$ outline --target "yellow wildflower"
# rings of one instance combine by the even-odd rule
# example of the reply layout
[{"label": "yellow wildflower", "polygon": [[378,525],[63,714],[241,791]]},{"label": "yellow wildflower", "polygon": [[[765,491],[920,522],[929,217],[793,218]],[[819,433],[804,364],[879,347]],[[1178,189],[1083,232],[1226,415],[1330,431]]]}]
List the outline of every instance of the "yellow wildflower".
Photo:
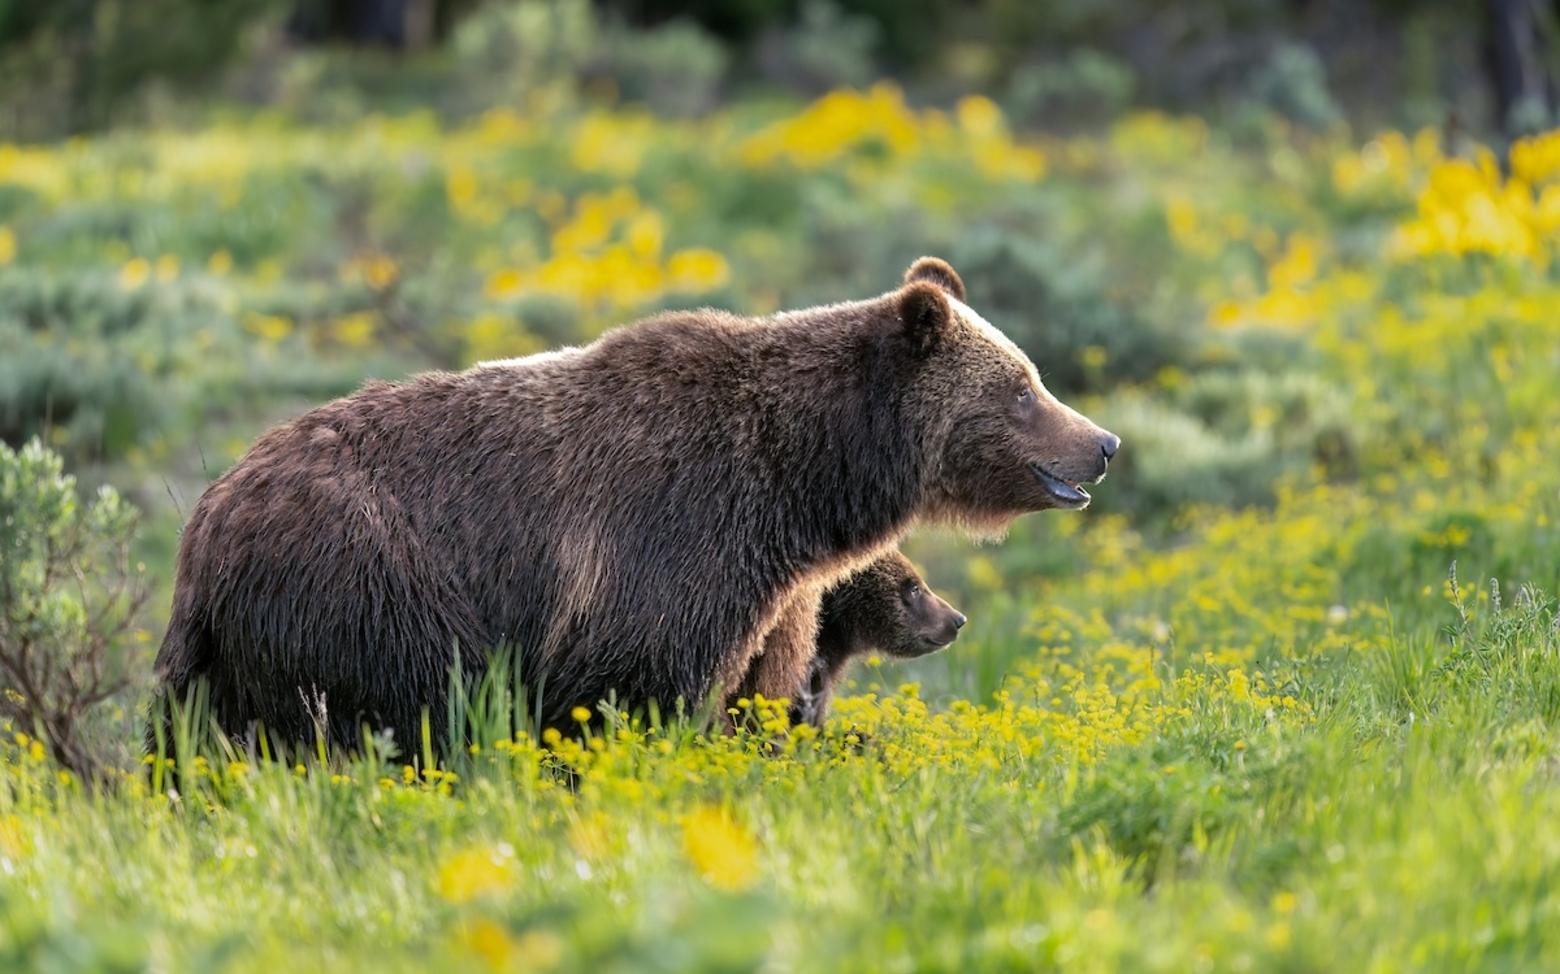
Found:
[{"label": "yellow wildflower", "polygon": [[757,848],[752,836],[735,822],[725,810],[712,806],[703,806],[685,817],[683,824],[684,847],[689,858],[701,875],[713,886],[728,891],[739,891],[750,887],[757,881]]},{"label": "yellow wildflower", "polygon": [[666,271],[670,287],[674,290],[701,292],[711,290],[725,283],[729,276],[729,267],[724,257],[718,252],[703,247],[676,251],[668,261]]},{"label": "yellow wildflower", "polygon": [[505,268],[494,272],[488,276],[484,290],[485,295],[490,299],[501,300],[509,299],[517,296],[522,292],[524,285],[524,275],[520,270],[513,268]]},{"label": "yellow wildflower", "polygon": [[122,289],[128,291],[136,290],[143,286],[151,275],[151,263],[144,258],[136,257],[126,262],[119,271],[118,282]]},{"label": "yellow wildflower", "polygon": [[18,859],[30,853],[32,846],[30,837],[24,828],[22,819],[14,814],[0,816],[0,856],[9,859]]},{"label": "yellow wildflower", "polygon": [[345,346],[359,348],[367,346],[373,339],[378,323],[378,315],[375,311],[364,310],[347,314],[336,320],[332,328],[332,334],[336,341]]},{"label": "yellow wildflower", "polygon": [[515,869],[512,850],[506,845],[470,847],[452,856],[440,867],[436,882],[436,889],[440,896],[453,903],[461,904],[480,897],[491,896],[513,885]]},{"label": "yellow wildflower", "polygon": [[292,333],[293,327],[293,321],[285,316],[255,313],[247,316],[244,322],[246,328],[253,333],[261,338],[271,342],[280,342]]}]

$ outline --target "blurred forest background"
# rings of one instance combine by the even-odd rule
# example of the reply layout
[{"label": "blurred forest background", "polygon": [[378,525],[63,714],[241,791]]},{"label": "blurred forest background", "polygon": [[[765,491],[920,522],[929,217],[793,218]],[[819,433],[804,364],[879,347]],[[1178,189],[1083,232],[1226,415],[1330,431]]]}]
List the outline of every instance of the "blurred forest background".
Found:
[{"label": "blurred forest background", "polygon": [[52,138],[114,125],[188,120],[213,103],[294,108],[324,122],[373,108],[431,107],[453,118],[506,102],[519,85],[567,76],[593,97],[619,96],[671,115],[705,111],[723,99],[767,89],[802,95],[893,76],[921,99],[980,91],[996,99],[1018,125],[1089,125],[1131,108],[1237,112],[1252,102],[1312,126],[1347,120],[1414,127],[1444,123],[1509,134],[1545,128],[1556,109],[1556,5],[1545,0],[1214,0],[1172,4],[1155,0],[689,0],[534,1],[523,15],[504,3],[463,0],[81,0],[49,4],[7,0],[0,4],[0,73],[5,127],[14,138]]}]

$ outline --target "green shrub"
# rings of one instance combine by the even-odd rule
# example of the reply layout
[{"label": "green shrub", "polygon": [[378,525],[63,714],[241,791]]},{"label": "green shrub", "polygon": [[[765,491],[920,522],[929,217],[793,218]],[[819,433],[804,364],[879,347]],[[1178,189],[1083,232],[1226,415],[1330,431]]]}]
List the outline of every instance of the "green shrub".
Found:
[{"label": "green shrub", "polygon": [[549,86],[570,85],[583,74],[599,43],[599,31],[589,3],[584,0],[558,0],[554,2],[489,3],[456,27],[451,44],[461,85],[468,90],[478,104],[514,104],[522,102],[527,96]]},{"label": "green shrub", "polygon": [[100,765],[93,723],[102,704],[126,694],[142,656],[133,634],[144,595],[141,566],[132,564],[130,552],[138,514],[106,485],[87,504],[78,499],[74,477],[64,475],[62,459],[35,440],[16,452],[0,443],[0,714],[37,735],[61,763],[81,774]]},{"label": "green shrub", "polygon": [[1111,507],[1151,515],[1163,514],[1185,504],[1217,504],[1237,507],[1270,502],[1280,481],[1318,469],[1333,479],[1346,479],[1356,474],[1362,442],[1370,433],[1363,420],[1353,414],[1349,398],[1311,372],[1275,372],[1244,368],[1210,370],[1192,376],[1167,394],[1154,398],[1137,391],[1116,394],[1092,414],[1131,445],[1113,463],[1110,478],[1102,489],[1109,490]]},{"label": "green shrub", "polygon": [[1042,214],[1036,213],[1030,227],[1015,226],[1013,214],[974,225],[949,245],[948,254],[982,313],[1009,334],[1035,361],[1048,385],[1059,393],[1118,386],[1131,381],[1145,379],[1185,356],[1183,336],[1145,316],[1138,309],[1111,296],[1113,277],[1122,271],[1098,250],[1075,249],[1057,236],[1036,234],[1034,226],[1044,226]]},{"label": "green shrub", "polygon": [[1111,403],[1109,419],[1099,417],[1130,446],[1112,464],[1109,486],[1112,510],[1127,507],[1143,513],[1169,511],[1190,503],[1241,506],[1269,500],[1275,480],[1285,471],[1284,457],[1276,450],[1271,432],[1250,432],[1238,437],[1219,433],[1200,419],[1139,396],[1123,396]]},{"label": "green shrub", "polygon": [[1014,70],[1004,101],[1012,118],[1019,123],[1038,126],[1054,125],[1059,122],[1084,122],[1093,124],[1121,113],[1130,105],[1135,86],[1135,78],[1129,66],[1110,55],[1085,47],[1058,60],[1024,64]]},{"label": "green shrub", "polygon": [[1314,49],[1304,43],[1285,43],[1278,47],[1251,79],[1250,98],[1257,105],[1280,114],[1302,125],[1319,128],[1333,124],[1342,118],[1342,114],[1329,89],[1325,66]]},{"label": "green shrub", "polygon": [[[159,408],[152,381],[162,361],[145,334],[154,311],[145,293],[124,293],[105,278],[94,276],[58,276],[13,273],[0,275],[0,440],[15,443],[43,434],[75,455],[94,458],[121,454],[138,440],[147,427],[156,425]],[[130,350],[138,346],[158,361],[135,357]]]},{"label": "green shrub", "polygon": [[759,60],[766,76],[806,88],[824,90],[840,87],[864,87],[878,74],[876,52],[881,36],[881,27],[876,21],[848,13],[828,0],[811,0],[802,4],[796,24],[786,27],[775,27],[767,32],[761,42]]},{"label": "green shrub", "polygon": [[210,80],[241,47],[246,30],[282,5],[276,0],[233,0],[217,3],[182,0],[86,0],[65,4],[13,2],[0,2],[0,91],[6,92],[11,124],[28,135],[48,135],[104,124],[128,100],[154,83],[187,88]]},{"label": "green shrub", "polygon": [[659,114],[677,116],[695,115],[713,109],[729,60],[725,47],[692,21],[675,21],[647,31],[613,31],[608,34],[599,57],[598,69],[613,78],[620,93],[628,99],[641,102]]}]

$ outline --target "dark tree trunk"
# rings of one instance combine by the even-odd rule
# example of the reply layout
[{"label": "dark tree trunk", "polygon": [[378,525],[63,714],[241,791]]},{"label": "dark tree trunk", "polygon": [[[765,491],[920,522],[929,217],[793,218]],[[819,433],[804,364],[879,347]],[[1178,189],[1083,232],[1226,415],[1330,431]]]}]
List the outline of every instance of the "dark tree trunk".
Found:
[{"label": "dark tree trunk", "polygon": [[1488,0],[1486,60],[1494,96],[1497,122],[1508,134],[1517,134],[1523,126],[1523,113],[1537,107],[1551,117],[1555,108],[1554,85],[1548,61],[1547,25],[1537,0]]},{"label": "dark tree trunk", "polygon": [[376,45],[415,50],[426,47],[436,39],[437,28],[447,25],[448,16],[441,16],[441,0],[300,0],[288,25],[293,35],[307,41],[340,40],[363,45]]}]

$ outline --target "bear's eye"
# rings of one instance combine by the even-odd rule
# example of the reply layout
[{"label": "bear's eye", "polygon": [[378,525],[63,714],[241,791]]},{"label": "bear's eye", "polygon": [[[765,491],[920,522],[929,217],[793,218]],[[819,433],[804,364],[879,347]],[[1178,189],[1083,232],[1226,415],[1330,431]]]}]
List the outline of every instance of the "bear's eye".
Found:
[{"label": "bear's eye", "polygon": [[1022,405],[1027,405],[1034,397],[1033,389],[1025,384],[1017,394],[1016,398],[1018,403]]}]

